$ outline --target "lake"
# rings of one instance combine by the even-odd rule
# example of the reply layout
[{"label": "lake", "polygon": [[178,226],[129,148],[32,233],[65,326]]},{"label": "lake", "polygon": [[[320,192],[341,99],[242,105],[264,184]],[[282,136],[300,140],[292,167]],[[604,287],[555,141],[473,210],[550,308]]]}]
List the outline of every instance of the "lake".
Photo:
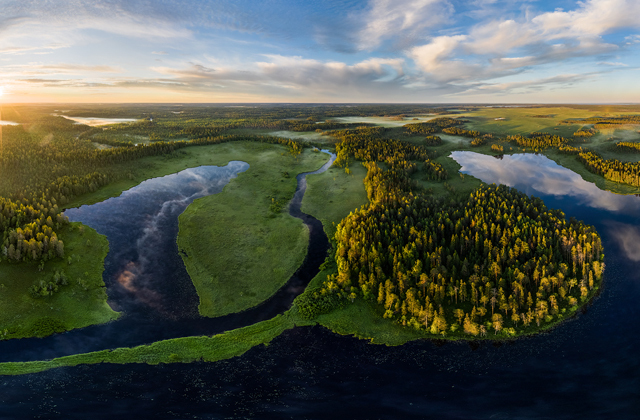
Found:
[{"label": "lake", "polygon": [[[501,182],[542,198],[549,207],[562,209],[566,215],[595,225],[604,240],[606,268],[602,292],[579,316],[546,333],[508,343],[416,341],[397,347],[374,345],[356,338],[337,335],[321,327],[300,327],[287,331],[267,346],[257,346],[238,358],[212,363],[174,364],[166,365],[99,365],[64,368],[18,377],[2,377],[0,388],[0,418],[84,418],[90,412],[92,419],[111,419],[115,416],[166,419],[200,418],[209,419],[243,418],[276,419],[284,418],[441,419],[542,419],[635,419],[640,411],[640,334],[640,223],[640,198],[603,192],[574,173],[537,154],[505,156],[501,159],[469,152],[454,152],[452,157],[462,165],[462,171],[489,183]],[[117,334],[131,336],[162,323],[168,325],[158,309],[141,325],[123,324],[131,315],[108,325],[121,326]],[[124,262],[139,245],[120,250],[130,238],[117,241],[113,232],[112,254],[122,254]],[[184,301],[178,291],[178,305],[172,304],[173,294],[159,300],[166,312],[173,308],[179,316]],[[16,340],[15,351],[0,343],[1,357],[30,345],[30,340]],[[175,258],[174,251],[158,247],[156,261]],[[122,267],[111,259],[104,276],[115,276]],[[175,328],[188,328],[199,320],[195,316]],[[77,340],[89,345],[102,336],[96,335]],[[170,282],[187,283],[171,273]],[[100,230],[100,216],[92,226]]]},{"label": "lake", "polygon": [[340,117],[332,118],[333,121],[344,123],[367,123],[390,128],[403,126],[407,124],[418,123],[432,120],[436,118],[444,117],[447,115],[419,115],[407,117],[401,120],[397,120],[392,117],[361,117],[357,116],[347,117]]},{"label": "lake", "polygon": [[58,116],[74,121],[78,124],[82,124],[94,127],[99,126],[112,124],[136,122],[139,119],[121,118],[113,118],[91,117],[72,117],[64,115],[52,114]]}]

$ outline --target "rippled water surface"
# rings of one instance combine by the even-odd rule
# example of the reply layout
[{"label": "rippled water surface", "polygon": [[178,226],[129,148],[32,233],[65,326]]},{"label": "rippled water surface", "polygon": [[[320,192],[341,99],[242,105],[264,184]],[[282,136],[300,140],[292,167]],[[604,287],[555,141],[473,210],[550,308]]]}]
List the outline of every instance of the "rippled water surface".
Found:
[{"label": "rippled water surface", "polygon": [[[198,418],[206,419],[241,418],[272,419],[286,418],[441,419],[637,419],[640,412],[640,239],[639,197],[621,196],[602,191],[544,157],[533,155],[505,156],[502,160],[467,152],[452,154],[464,171],[489,183],[501,182],[542,198],[547,205],[594,225],[602,235],[606,254],[606,271],[603,292],[582,314],[550,332],[507,344],[419,341],[391,348],[333,334],[321,327],[296,328],[285,332],[268,346],[258,346],[240,357],[220,362],[152,366],[142,365],[100,365],[58,369],[33,375],[0,378],[0,418],[85,418],[88,412],[92,418],[146,418],[169,419]],[[180,313],[161,290],[157,307],[139,304],[140,313]],[[141,244],[120,252],[136,264],[145,264]],[[124,266],[108,267],[117,279]],[[161,258],[172,258],[168,250],[159,250]],[[153,235],[152,220],[146,229]],[[147,289],[156,290],[149,279]],[[148,324],[152,328],[153,315]]]}]

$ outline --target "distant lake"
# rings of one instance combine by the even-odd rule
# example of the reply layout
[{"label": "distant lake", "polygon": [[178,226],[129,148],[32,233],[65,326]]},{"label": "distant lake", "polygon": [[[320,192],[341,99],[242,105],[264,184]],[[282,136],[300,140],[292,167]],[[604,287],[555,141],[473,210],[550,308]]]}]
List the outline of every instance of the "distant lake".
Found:
[{"label": "distant lake", "polygon": [[418,123],[427,121],[444,116],[445,115],[421,115],[419,116],[413,116],[407,117],[401,120],[397,120],[392,117],[361,117],[357,116],[332,118],[333,121],[344,123],[367,123],[385,127],[398,127],[413,123]]},{"label": "distant lake", "polygon": [[324,135],[320,133],[314,132],[297,132],[285,130],[280,130],[282,131],[271,132],[267,135],[273,136],[292,139],[307,140],[307,141],[314,140],[318,140],[323,141],[328,139],[326,138],[332,139],[332,137]]},{"label": "distant lake", "polygon": [[72,117],[64,115],[54,114],[54,115],[63,117],[70,120],[74,121],[79,124],[82,124],[94,127],[99,126],[113,124],[134,122],[138,121],[137,119],[117,118],[88,117]]},{"label": "distant lake", "polygon": [[12,126],[19,125],[19,123],[8,121],[0,120],[0,126],[5,125],[10,125]]}]

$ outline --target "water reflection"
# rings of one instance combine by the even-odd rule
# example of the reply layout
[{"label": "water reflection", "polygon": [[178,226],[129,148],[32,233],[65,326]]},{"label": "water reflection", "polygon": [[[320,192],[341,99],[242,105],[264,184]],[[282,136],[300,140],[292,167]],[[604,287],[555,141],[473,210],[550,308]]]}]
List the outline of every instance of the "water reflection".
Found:
[{"label": "water reflection", "polygon": [[487,183],[502,184],[516,188],[530,195],[548,195],[575,200],[577,204],[624,214],[637,215],[640,209],[640,198],[633,196],[619,195],[599,189],[595,184],[587,182],[576,173],[559,165],[543,155],[529,154],[506,155],[501,159],[472,152],[452,152],[451,157],[462,166],[461,173],[470,174]]},{"label": "water reflection", "polygon": [[113,118],[91,117],[72,117],[64,115],[51,114],[55,116],[60,116],[67,119],[74,121],[78,124],[82,124],[94,127],[98,126],[121,123],[127,123],[139,121],[137,119],[123,118]]},{"label": "water reflection", "polygon": [[625,255],[630,260],[636,262],[640,262],[640,228],[629,224],[612,221],[606,221],[609,228],[609,232]]},{"label": "water reflection", "polygon": [[[80,221],[107,235],[111,249],[106,261],[105,279],[109,290],[110,304],[117,310],[150,310],[158,312],[165,316],[180,316],[186,309],[193,310],[193,305],[186,305],[186,301],[175,298],[179,291],[175,290],[179,282],[174,267],[168,263],[167,255],[174,255],[178,259],[175,239],[177,232],[176,218],[194,199],[219,192],[227,183],[249,167],[248,163],[233,161],[224,167],[206,166],[189,169],[163,177],[148,180],[114,198],[92,205],[68,210],[64,213],[73,221]],[[174,279],[170,283],[165,279]]]}]

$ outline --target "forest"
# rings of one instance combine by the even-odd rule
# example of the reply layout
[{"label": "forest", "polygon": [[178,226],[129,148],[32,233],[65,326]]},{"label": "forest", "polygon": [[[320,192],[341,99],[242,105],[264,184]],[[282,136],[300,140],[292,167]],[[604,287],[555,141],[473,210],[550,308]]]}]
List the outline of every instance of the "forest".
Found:
[{"label": "forest", "polygon": [[[417,147],[401,141],[394,142],[361,133],[346,133],[336,146],[337,154],[336,164],[347,168],[349,159],[359,160],[368,169],[364,184],[371,204],[353,212],[339,224],[334,239],[336,272],[328,277],[321,288],[299,303],[302,316],[312,318],[358,299],[363,299],[378,307],[381,315],[402,325],[436,335],[459,337],[475,337],[488,335],[515,336],[551,325],[572,314],[595,293],[601,283],[604,267],[601,240],[594,228],[572,219],[567,221],[560,210],[548,210],[542,201],[503,186],[485,186],[462,198],[432,197],[411,180],[418,159],[429,163],[428,154]],[[446,180],[449,174],[432,170],[438,180]]]},{"label": "forest", "polygon": [[[351,213],[339,223],[328,262],[336,263],[336,270],[317,291],[300,298],[299,313],[308,320],[360,298],[376,307],[382,316],[404,326],[439,336],[470,338],[487,335],[512,336],[544,329],[570,316],[598,291],[604,268],[600,238],[593,228],[575,220],[567,221],[561,211],[547,209],[541,201],[505,187],[486,186],[469,194],[454,194],[450,173],[443,165],[441,151],[480,147],[502,155],[505,141],[538,151],[553,147],[561,153],[572,154],[590,170],[614,181],[639,186],[638,164],[603,158],[586,148],[572,146],[574,140],[543,132],[502,137],[473,129],[469,121],[445,116],[392,129],[369,124],[335,122],[334,117],[360,115],[402,118],[419,113],[444,114],[444,109],[398,105],[389,107],[365,106],[348,108],[335,106],[229,108],[221,107],[159,107],[143,112],[137,107],[105,108],[106,116],[121,117],[139,116],[138,122],[90,128],[46,112],[30,110],[9,117],[23,124],[4,128],[4,139],[0,157],[0,225],[2,230],[1,259],[10,263],[43,261],[65,258],[64,239],[59,233],[68,222],[61,212],[73,199],[130,176],[136,161],[149,156],[173,156],[183,147],[241,141],[281,144],[295,157],[314,143],[265,135],[265,129],[323,133],[329,137],[337,155],[335,165],[349,175],[353,164],[366,167],[364,186],[370,204]],[[68,281],[62,274],[30,289],[33,297],[50,295]],[[441,182],[449,193],[434,197],[432,189],[421,186],[425,182]],[[438,133],[471,138],[464,143],[444,142]],[[573,137],[588,140],[596,129],[578,129]],[[615,148],[637,150],[635,143],[621,142]],[[93,110],[80,107],[73,114],[91,116]]]},{"label": "forest", "polygon": [[[127,175],[115,169],[119,165],[146,157],[170,154],[181,148],[198,145],[216,144],[232,141],[253,141],[286,145],[291,154],[296,155],[302,151],[303,145],[298,141],[270,136],[237,135],[206,137],[188,141],[157,142],[135,145],[131,143],[103,150],[95,149],[90,141],[72,137],[77,133],[77,125],[61,117],[46,117],[40,119],[30,131],[21,126],[3,128],[3,147],[0,156],[0,176],[2,180],[0,192],[0,232],[2,236],[0,260],[19,261],[42,261],[64,257],[64,240],[58,237],[57,231],[68,222],[61,212],[66,204],[73,198],[97,189]],[[39,131],[47,131],[43,140]]]},{"label": "forest", "polygon": [[584,151],[578,154],[578,160],[584,164],[589,171],[603,176],[605,179],[634,186],[635,187],[640,187],[640,162],[622,162],[616,159],[605,159],[596,153],[589,151]]}]

